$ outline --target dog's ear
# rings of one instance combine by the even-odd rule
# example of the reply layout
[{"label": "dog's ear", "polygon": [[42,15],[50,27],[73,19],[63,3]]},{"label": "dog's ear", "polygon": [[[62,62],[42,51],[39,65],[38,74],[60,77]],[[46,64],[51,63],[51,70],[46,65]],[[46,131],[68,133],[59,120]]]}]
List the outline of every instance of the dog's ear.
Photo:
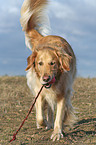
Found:
[{"label": "dog's ear", "polygon": [[35,67],[35,59],[37,55],[37,52],[33,52],[27,59],[27,68],[24,70],[26,71],[32,67]]},{"label": "dog's ear", "polygon": [[62,59],[62,66],[64,70],[69,71],[70,71],[70,64],[72,57],[69,55],[65,53],[63,57],[62,55],[61,61]]},{"label": "dog's ear", "polygon": [[66,71],[70,71],[70,62],[72,58],[69,54],[65,53],[64,54],[61,52],[57,51],[56,53],[55,51],[55,54],[57,58],[59,61],[60,65],[60,69]]}]

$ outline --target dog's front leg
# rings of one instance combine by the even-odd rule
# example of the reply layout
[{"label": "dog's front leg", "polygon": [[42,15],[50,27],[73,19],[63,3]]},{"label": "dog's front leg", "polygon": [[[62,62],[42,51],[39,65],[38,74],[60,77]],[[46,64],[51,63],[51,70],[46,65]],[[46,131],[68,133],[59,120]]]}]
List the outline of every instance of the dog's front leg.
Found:
[{"label": "dog's front leg", "polygon": [[57,102],[57,110],[55,122],[54,126],[54,130],[52,134],[51,139],[53,139],[53,141],[58,140],[61,138],[63,138],[62,129],[62,125],[64,117],[64,98],[63,98]]},{"label": "dog's front leg", "polygon": [[43,108],[44,102],[41,95],[40,95],[37,100],[36,103],[36,114],[37,128],[39,128],[37,129],[42,128],[46,126],[44,121],[44,117]]}]

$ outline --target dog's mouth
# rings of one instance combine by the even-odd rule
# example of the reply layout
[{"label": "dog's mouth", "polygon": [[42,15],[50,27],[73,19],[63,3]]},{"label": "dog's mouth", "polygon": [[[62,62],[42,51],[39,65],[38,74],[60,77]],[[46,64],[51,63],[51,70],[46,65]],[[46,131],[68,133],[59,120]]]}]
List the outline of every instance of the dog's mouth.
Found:
[{"label": "dog's mouth", "polygon": [[47,89],[51,88],[52,84],[55,83],[56,80],[54,76],[49,82],[45,83],[43,83],[44,87]]},{"label": "dog's mouth", "polygon": [[46,85],[45,83],[45,88],[47,89],[51,88],[52,84],[47,83]]}]

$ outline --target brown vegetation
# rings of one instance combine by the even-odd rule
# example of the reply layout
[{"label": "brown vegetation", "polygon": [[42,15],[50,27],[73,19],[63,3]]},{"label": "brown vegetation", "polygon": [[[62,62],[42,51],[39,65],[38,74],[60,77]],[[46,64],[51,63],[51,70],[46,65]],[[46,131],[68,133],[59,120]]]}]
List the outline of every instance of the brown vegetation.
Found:
[{"label": "brown vegetation", "polygon": [[[17,136],[17,139],[11,144],[18,145],[35,145],[39,144],[44,145],[42,144],[49,145],[60,145],[58,144],[64,145],[62,144],[69,145],[87,145],[96,144],[96,78],[91,78],[93,79],[87,78],[88,79],[82,78],[77,78],[74,84],[74,90],[73,99],[72,97],[73,106],[77,108],[78,113],[76,114],[78,117],[77,124],[75,124],[73,128],[66,132],[64,132],[64,138],[59,141],[51,142],[50,138],[52,131],[53,130],[37,129],[36,130],[35,109],[33,109],[33,110],[29,117],[20,131]],[[12,139],[12,135],[18,128],[22,121],[25,117],[31,105],[33,99],[29,89],[28,88],[26,84],[26,78],[24,77],[13,77],[3,76],[5,77],[0,77],[0,145],[9,145],[8,140]]]}]

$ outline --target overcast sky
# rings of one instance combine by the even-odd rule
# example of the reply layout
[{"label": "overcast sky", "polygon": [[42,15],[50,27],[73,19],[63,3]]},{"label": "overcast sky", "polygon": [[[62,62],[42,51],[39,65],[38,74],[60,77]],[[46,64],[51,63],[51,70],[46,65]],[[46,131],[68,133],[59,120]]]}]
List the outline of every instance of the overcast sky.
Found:
[{"label": "overcast sky", "polygon": [[[52,35],[58,35],[64,37],[71,45],[76,55],[77,59],[77,65],[78,71],[77,75],[85,77],[96,77],[96,0],[49,0],[51,1],[48,14],[50,19],[50,23],[52,31],[51,32]],[[20,18],[20,11],[23,0],[8,0],[4,1],[0,1],[0,75],[24,75],[26,74],[24,70],[25,70],[27,64],[26,61],[27,57],[31,54],[31,51],[26,48],[24,40],[24,32],[22,32],[22,28],[21,28],[19,20]]]}]

